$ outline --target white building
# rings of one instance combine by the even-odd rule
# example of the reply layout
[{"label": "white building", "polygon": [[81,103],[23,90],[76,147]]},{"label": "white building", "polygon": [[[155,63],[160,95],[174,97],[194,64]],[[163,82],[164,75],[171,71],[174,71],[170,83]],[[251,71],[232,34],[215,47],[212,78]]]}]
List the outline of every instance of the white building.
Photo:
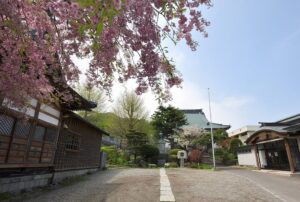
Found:
[{"label": "white building", "polygon": [[246,140],[246,139],[250,137],[253,133],[259,129],[261,127],[258,125],[247,125],[243,127],[235,130],[229,133],[228,132],[228,136],[231,138],[235,138],[233,137],[239,138],[244,144]]},{"label": "white building", "polygon": [[[239,165],[250,166],[257,166],[255,154],[255,149],[250,146],[242,146],[238,151],[238,161]],[[228,136],[231,138],[238,138],[245,144],[246,139],[248,139],[255,131],[259,130],[260,125],[248,125],[241,128],[235,130],[229,133]]]}]

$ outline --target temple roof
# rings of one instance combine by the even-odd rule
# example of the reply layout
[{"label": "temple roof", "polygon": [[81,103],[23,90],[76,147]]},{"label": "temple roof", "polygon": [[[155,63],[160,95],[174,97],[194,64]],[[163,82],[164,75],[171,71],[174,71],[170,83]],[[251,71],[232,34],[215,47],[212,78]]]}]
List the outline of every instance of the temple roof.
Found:
[{"label": "temple roof", "polygon": [[[192,126],[203,129],[209,129],[210,127],[210,123],[207,119],[202,109],[183,109],[182,112],[184,112],[187,119],[188,125],[186,126]],[[226,130],[230,128],[230,125],[225,125],[216,123],[212,123],[212,128],[215,129],[226,129]]]},{"label": "temple roof", "polygon": [[274,132],[283,136],[291,136],[299,134],[300,130],[300,114],[296,114],[296,115],[291,116],[280,120],[275,122],[260,122],[261,125],[259,129],[252,134],[245,142],[248,143],[252,141],[254,137],[264,132]]},{"label": "temple roof", "polygon": [[60,93],[68,93],[74,98],[66,102],[63,98],[60,97],[60,102],[63,107],[70,110],[85,110],[90,111],[94,108],[97,107],[97,103],[90,101],[86,99],[80,95],[73,89],[69,86],[68,85],[66,86],[60,87],[56,87],[56,91],[57,91]]}]

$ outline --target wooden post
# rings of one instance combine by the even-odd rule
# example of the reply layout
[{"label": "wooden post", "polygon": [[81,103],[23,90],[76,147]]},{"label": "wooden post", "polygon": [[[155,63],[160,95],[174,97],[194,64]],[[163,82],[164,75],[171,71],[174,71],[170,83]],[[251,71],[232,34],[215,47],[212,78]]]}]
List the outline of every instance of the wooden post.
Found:
[{"label": "wooden post", "polygon": [[13,143],[15,131],[16,126],[17,122],[17,119],[14,118],[13,126],[11,131],[9,144],[5,159],[5,163],[8,163],[9,155],[11,151],[11,148]]},{"label": "wooden post", "polygon": [[29,132],[28,136],[27,145],[25,156],[25,158],[24,158],[26,163],[27,163],[29,158],[29,154],[31,149],[32,140],[34,135],[35,129],[38,121],[38,117],[40,109],[41,104],[42,103],[38,102],[36,108],[35,107],[35,112],[31,126]]},{"label": "wooden post", "polygon": [[290,170],[293,174],[295,171],[294,161],[293,161],[290,148],[288,141],[288,139],[286,138],[284,138],[284,143],[288,158],[290,169]]},{"label": "wooden post", "polygon": [[256,160],[257,167],[260,171],[261,167],[259,156],[257,145],[255,143],[254,147]]}]

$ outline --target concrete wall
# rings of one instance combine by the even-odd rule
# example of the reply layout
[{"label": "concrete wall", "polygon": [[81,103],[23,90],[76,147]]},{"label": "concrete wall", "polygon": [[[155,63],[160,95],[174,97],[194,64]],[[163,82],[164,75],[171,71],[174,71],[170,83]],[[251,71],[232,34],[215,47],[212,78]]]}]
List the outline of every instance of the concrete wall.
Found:
[{"label": "concrete wall", "polygon": [[70,177],[82,175],[87,174],[89,172],[95,172],[99,169],[97,168],[91,168],[87,169],[74,170],[62,171],[57,171],[54,173],[53,182],[53,183],[57,183],[65,178]]},{"label": "concrete wall", "polygon": [[254,149],[251,149],[251,152],[239,153],[238,154],[238,161],[239,165],[250,166],[256,166],[254,167],[258,166],[256,164],[256,160],[255,153]]},{"label": "concrete wall", "polygon": [[[18,193],[21,191],[26,190],[30,190],[33,188],[46,186],[50,184],[51,183],[57,183],[68,177],[70,177],[87,174],[89,172],[94,172],[98,171],[98,168],[91,168],[89,169],[71,170],[52,173],[44,174],[40,174],[24,176],[16,177],[11,177],[1,178],[0,181],[0,193],[9,192],[14,193]],[[53,176],[53,180],[52,182],[52,178]]]},{"label": "concrete wall", "polygon": [[15,193],[19,192],[23,190],[29,190],[33,188],[38,187],[45,186],[49,184],[51,180],[52,174],[50,173],[48,174],[42,174],[26,176],[14,177],[1,178],[0,181],[0,193],[7,192],[15,192]]}]

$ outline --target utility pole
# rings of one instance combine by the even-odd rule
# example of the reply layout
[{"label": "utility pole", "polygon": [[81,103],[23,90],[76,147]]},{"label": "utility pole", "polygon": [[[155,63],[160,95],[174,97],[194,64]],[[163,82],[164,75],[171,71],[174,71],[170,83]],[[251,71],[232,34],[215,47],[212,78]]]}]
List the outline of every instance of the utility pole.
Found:
[{"label": "utility pole", "polygon": [[210,122],[211,138],[212,149],[213,161],[213,167],[215,171],[216,168],[215,158],[214,145],[214,139],[213,135],[212,120],[211,107],[210,94],[210,90],[208,87],[208,92],[209,106],[210,118]]}]

